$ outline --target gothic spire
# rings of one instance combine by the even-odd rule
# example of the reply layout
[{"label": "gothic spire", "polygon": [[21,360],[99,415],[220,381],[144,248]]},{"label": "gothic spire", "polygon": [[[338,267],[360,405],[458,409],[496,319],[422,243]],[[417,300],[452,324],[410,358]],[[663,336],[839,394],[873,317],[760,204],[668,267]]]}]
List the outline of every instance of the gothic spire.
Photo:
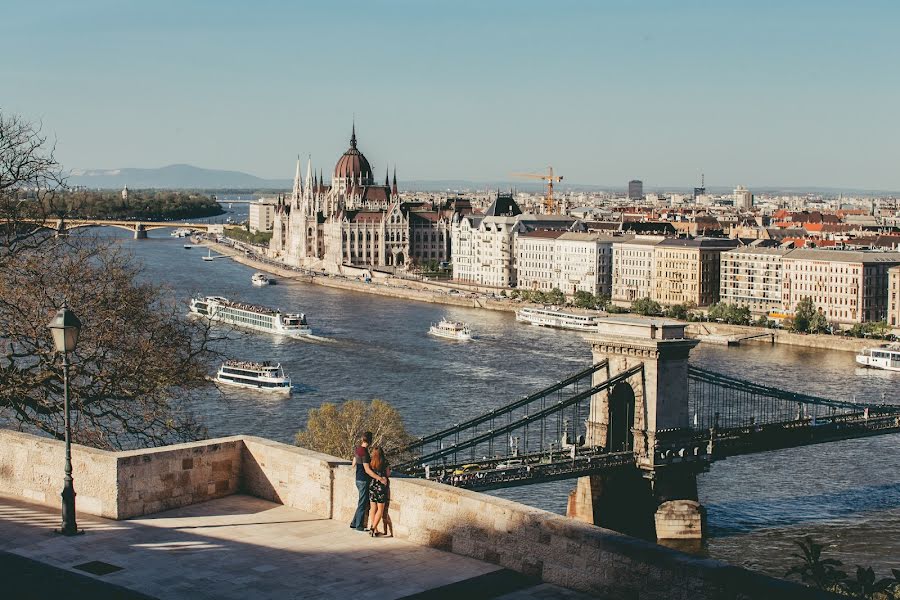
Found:
[{"label": "gothic spire", "polygon": [[397,181],[396,172],[396,165],[394,168],[393,176],[392,195],[397,195],[398,193]]},{"label": "gothic spire", "polygon": [[357,143],[355,129],[355,116],[354,116],[352,128],[351,143],[351,148],[355,148],[357,147]]},{"label": "gothic spire", "polygon": [[311,169],[311,155],[308,155],[308,159],[306,180],[306,184],[305,191],[308,196],[312,191],[312,183],[313,173]]},{"label": "gothic spire", "polygon": [[390,185],[389,174],[389,170],[387,166],[386,167],[386,172],[385,183],[385,187],[389,187]]},{"label": "gothic spire", "polygon": [[300,165],[300,157],[298,154],[297,158],[296,169],[294,181],[293,186],[293,193],[295,197],[300,193],[302,187],[302,183]]}]

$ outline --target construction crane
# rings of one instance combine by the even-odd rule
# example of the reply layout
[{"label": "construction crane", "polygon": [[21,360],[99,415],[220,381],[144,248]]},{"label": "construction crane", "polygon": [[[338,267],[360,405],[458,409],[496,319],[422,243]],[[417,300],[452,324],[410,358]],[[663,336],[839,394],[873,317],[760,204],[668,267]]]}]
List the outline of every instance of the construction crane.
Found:
[{"label": "construction crane", "polygon": [[562,181],[564,176],[554,175],[553,166],[547,166],[548,172],[544,174],[524,173],[513,173],[511,176],[535,179],[539,179],[543,181],[547,184],[547,192],[544,201],[546,214],[559,214],[560,208],[554,200],[553,195],[553,190],[554,184]]}]

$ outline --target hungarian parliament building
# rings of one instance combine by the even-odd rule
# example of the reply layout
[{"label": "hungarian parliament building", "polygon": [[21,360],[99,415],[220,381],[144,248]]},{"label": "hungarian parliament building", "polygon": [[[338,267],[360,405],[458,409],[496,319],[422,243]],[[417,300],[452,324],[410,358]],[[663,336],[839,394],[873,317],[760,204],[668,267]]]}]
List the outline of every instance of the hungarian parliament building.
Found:
[{"label": "hungarian parliament building", "polygon": [[427,202],[402,202],[398,190],[395,170],[391,182],[386,169],[384,185],[376,184],[370,163],[358,148],[354,125],[348,150],[338,159],[329,185],[321,173],[313,173],[310,160],[304,179],[298,159],[292,192],[289,197],[279,197],[275,210],[270,255],[294,266],[338,272],[345,266],[388,270],[401,269],[428,261],[450,261],[451,228],[454,215],[472,212],[470,202],[462,200],[437,204]]}]

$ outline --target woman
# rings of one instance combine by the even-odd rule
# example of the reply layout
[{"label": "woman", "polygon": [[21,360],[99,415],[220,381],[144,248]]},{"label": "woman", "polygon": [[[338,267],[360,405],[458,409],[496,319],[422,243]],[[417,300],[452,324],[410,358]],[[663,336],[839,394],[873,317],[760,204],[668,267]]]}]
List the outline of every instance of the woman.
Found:
[{"label": "woman", "polygon": [[378,535],[377,528],[380,522],[384,521],[384,532],[385,536],[390,526],[392,536],[393,532],[392,524],[386,510],[386,506],[389,500],[389,483],[390,469],[381,448],[373,448],[370,453],[370,467],[378,476],[385,479],[385,484],[377,478],[372,479],[369,486],[370,504],[370,534],[373,538]]}]

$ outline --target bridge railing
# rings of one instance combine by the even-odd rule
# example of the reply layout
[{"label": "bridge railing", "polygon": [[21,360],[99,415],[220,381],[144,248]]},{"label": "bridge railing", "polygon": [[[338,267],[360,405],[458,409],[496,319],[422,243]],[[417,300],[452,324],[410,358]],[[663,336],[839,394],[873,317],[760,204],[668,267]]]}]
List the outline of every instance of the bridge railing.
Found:
[{"label": "bridge railing", "polygon": [[[576,443],[575,434],[589,416],[591,397],[640,372],[644,366],[639,364],[600,383],[566,395],[559,394],[563,388],[551,387],[560,396],[552,402],[548,402],[549,393],[530,396],[531,402],[516,401],[517,410],[503,410],[500,422],[490,419],[490,414],[477,418],[478,425],[462,430],[457,427],[451,428],[451,435],[438,439],[436,447],[400,464],[395,468],[409,473],[422,471],[424,465],[443,470],[459,465],[468,460],[471,465],[492,464],[514,461],[521,466],[529,456],[555,452],[564,456],[563,448]],[[592,372],[605,365],[600,363],[592,367]],[[580,379],[589,375],[582,371]]]}]

